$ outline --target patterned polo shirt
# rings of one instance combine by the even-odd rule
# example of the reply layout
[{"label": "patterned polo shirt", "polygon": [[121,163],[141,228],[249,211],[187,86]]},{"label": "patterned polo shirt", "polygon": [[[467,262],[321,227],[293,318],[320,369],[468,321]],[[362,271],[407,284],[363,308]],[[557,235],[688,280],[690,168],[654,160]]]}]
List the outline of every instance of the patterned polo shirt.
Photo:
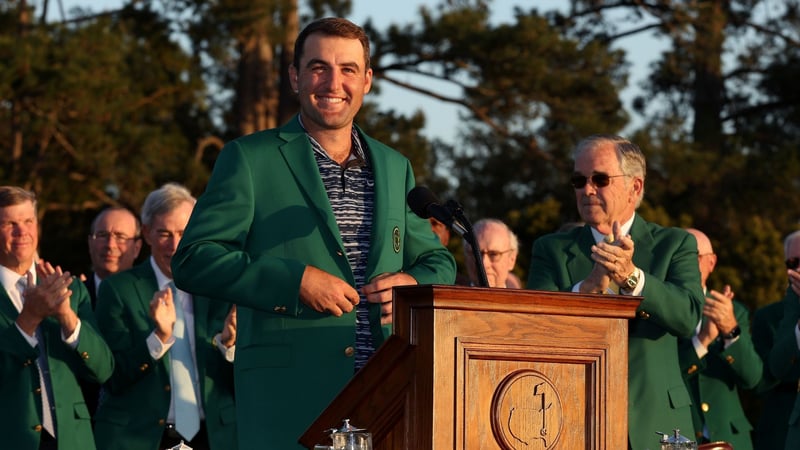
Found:
[{"label": "patterned polo shirt", "polygon": [[[372,226],[374,202],[374,177],[361,140],[355,128],[352,128],[352,150],[348,161],[342,166],[330,158],[325,150],[311,135],[306,133],[314,150],[314,156],[334,214],[349,263],[354,275],[356,289],[367,283],[365,278]],[[375,350],[370,331],[368,305],[365,296],[359,292],[360,301],[356,308],[355,365],[356,371],[363,367]]]}]

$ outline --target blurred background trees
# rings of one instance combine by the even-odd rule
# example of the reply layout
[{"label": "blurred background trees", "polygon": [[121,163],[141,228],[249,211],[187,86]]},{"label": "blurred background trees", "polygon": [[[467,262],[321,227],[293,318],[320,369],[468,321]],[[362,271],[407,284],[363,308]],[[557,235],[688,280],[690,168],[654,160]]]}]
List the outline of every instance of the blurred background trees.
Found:
[{"label": "blurred background trees", "polygon": [[[390,84],[459,107],[459,133],[453,141],[424,137],[425,107],[404,116],[389,104],[367,103],[356,120],[367,132],[410,157],[419,181],[443,197],[460,200],[469,218],[496,217],[508,222],[522,239],[517,273],[525,279],[533,239],[578,218],[568,179],[572,169],[570,150],[579,139],[593,133],[623,133],[644,148],[649,167],[642,216],[666,225],[699,227],[710,236],[721,261],[710,285],[731,284],[740,299],[752,308],[780,299],[786,286],[781,237],[800,226],[800,151],[800,95],[795,87],[800,75],[799,1],[721,0],[643,2],[574,0],[555,11],[518,6],[508,21],[491,20],[493,1],[449,0],[420,10],[415,21],[378,28],[371,22],[364,24],[372,39],[376,91]],[[297,32],[311,19],[328,15],[349,15],[350,0],[125,0],[118,10],[97,14],[91,4],[59,21],[45,20],[58,1],[0,0],[0,136],[8,149],[0,163],[0,182],[32,188],[40,197],[43,256],[75,272],[89,271],[86,243],[90,219],[106,204],[124,204],[137,211],[147,193],[166,181],[181,181],[199,196],[223,142],[237,136],[284,123],[298,108],[285,76]],[[619,39],[645,35],[669,44],[655,60],[632,108],[626,109],[620,96],[631,74]],[[450,246],[460,259],[458,238]]]}]

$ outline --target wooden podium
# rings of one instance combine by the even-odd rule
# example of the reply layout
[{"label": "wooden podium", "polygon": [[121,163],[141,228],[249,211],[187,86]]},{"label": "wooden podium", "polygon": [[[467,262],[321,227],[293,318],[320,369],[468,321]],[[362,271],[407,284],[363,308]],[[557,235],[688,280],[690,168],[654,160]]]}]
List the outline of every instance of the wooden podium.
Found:
[{"label": "wooden podium", "polygon": [[634,317],[641,298],[522,290],[478,288],[434,285],[395,288],[394,333],[298,440],[307,449],[326,442],[327,430],[341,425],[344,419],[372,433],[374,450],[605,449],[627,449],[627,352],[628,320]]}]

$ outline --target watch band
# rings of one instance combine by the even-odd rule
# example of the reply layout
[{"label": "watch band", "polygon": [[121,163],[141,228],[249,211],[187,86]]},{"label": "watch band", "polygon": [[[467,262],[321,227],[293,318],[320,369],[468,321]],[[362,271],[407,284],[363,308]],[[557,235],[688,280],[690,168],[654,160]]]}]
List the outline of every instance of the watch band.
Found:
[{"label": "watch band", "polygon": [[724,339],[734,339],[740,335],[741,333],[741,328],[737,325],[736,327],[732,329],[729,333],[725,334],[721,334]]}]

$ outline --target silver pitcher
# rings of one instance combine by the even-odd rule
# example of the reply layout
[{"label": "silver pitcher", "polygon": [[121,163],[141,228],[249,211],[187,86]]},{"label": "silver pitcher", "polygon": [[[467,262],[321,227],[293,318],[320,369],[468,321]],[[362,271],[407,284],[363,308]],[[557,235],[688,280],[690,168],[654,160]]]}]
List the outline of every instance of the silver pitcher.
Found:
[{"label": "silver pitcher", "polygon": [[667,434],[669,433],[655,432],[661,436],[660,442],[660,450],[697,450],[697,443],[679,434],[679,429],[674,429],[672,435]]},{"label": "silver pitcher", "polygon": [[336,429],[331,429],[330,437],[332,445],[319,445],[315,446],[315,450],[373,450],[371,434],[362,429],[353,426],[349,423],[349,419],[344,419],[343,427]]}]

